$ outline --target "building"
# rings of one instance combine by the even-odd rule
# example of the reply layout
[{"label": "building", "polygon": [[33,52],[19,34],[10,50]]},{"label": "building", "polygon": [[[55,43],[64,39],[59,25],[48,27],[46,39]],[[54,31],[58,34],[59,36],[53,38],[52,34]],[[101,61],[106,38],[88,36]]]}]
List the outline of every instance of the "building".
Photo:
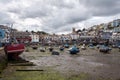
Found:
[{"label": "building", "polygon": [[11,36],[15,38],[18,42],[22,43],[26,43],[31,42],[31,37],[29,32],[16,31],[14,31]]},{"label": "building", "polygon": [[10,38],[10,34],[11,30],[9,27],[2,25],[0,25],[0,29],[4,31],[5,32],[4,37],[2,40],[2,43],[9,43]]},{"label": "building", "polygon": [[120,40],[120,33],[113,33],[111,37],[113,41],[114,40]]},{"label": "building", "polygon": [[73,28],[72,31],[73,32],[68,35],[70,36],[72,40],[76,40],[79,39],[79,33],[78,35],[75,29],[76,28]]},{"label": "building", "polygon": [[32,32],[31,34],[30,32],[31,42],[39,42],[40,38],[40,37],[36,32]]},{"label": "building", "polygon": [[120,33],[120,27],[115,27],[113,30],[114,33]]},{"label": "building", "polygon": [[114,20],[111,24],[111,26],[115,27],[119,27],[120,25],[120,19],[116,19],[118,20]]}]

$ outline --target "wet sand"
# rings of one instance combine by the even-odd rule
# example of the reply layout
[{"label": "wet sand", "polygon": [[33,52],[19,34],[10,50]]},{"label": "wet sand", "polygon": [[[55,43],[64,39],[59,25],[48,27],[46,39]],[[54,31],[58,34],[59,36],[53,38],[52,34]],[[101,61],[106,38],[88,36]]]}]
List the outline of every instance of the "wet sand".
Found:
[{"label": "wet sand", "polygon": [[[33,50],[30,52],[25,52],[21,55],[20,56],[24,59],[28,61],[32,62],[37,66],[29,67],[33,69],[38,69],[42,67],[49,67],[53,69],[54,70],[59,72],[65,76],[69,76],[76,75],[83,73],[87,74],[91,77],[89,78],[94,80],[98,79],[107,80],[119,80],[120,78],[120,53],[118,49],[114,49],[109,53],[108,54],[100,53],[98,49],[91,49],[87,48],[87,50],[80,50],[80,51],[77,55],[73,55],[69,54],[68,48],[63,51],[59,51],[60,53],[60,55],[51,55],[51,51],[50,53],[47,49],[47,52],[41,52],[38,50]],[[56,48],[57,50],[59,49],[57,48]]]}]

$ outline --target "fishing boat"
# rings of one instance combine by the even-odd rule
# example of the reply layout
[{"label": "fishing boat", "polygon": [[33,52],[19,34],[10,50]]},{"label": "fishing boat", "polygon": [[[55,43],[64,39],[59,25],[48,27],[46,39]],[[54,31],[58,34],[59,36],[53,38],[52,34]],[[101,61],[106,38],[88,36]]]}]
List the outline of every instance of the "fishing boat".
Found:
[{"label": "fishing boat", "polygon": [[11,30],[10,34],[11,36],[8,44],[7,42],[4,47],[5,52],[8,58],[8,60],[16,60],[20,59],[19,55],[25,50],[25,45],[22,43],[18,43],[18,42],[14,36],[14,32],[12,32],[12,26],[14,25],[11,25]]},{"label": "fishing boat", "polygon": [[19,59],[19,55],[23,52],[24,52],[25,48],[25,45],[23,44],[17,43],[13,43],[11,44],[7,44],[5,47],[5,51],[9,60],[15,60]]}]

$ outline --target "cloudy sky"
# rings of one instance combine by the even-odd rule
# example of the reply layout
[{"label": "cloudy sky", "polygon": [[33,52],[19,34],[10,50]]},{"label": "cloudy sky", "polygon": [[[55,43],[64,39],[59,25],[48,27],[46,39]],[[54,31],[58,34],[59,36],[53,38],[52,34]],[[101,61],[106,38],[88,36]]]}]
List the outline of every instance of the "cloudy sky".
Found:
[{"label": "cloudy sky", "polygon": [[49,33],[66,33],[71,32],[71,30],[73,27],[77,29],[87,28],[93,25],[102,23],[106,23],[115,19],[116,19],[120,18],[120,0],[0,0],[0,24],[2,24],[10,26],[10,24],[14,24],[14,26],[13,27],[19,30],[24,31],[28,30],[29,31],[33,30],[36,31],[40,30],[41,31],[45,31]]}]

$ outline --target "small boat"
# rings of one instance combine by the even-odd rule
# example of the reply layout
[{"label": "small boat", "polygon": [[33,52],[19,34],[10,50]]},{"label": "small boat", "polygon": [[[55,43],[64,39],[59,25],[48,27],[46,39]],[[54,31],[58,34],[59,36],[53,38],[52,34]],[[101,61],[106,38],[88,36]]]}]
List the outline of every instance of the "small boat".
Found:
[{"label": "small boat", "polygon": [[92,43],[88,45],[89,48],[94,49],[94,45]]},{"label": "small boat", "polygon": [[52,51],[52,55],[59,55],[61,54],[57,51]]},{"label": "small boat", "polygon": [[4,47],[6,48],[4,48],[9,60],[15,60],[19,59],[19,55],[23,52],[24,52],[25,48],[25,45],[23,44],[17,43],[13,43],[15,44],[9,44]]},{"label": "small boat", "polygon": [[59,50],[62,51],[64,50],[64,46],[60,46]]},{"label": "small boat", "polygon": [[69,50],[71,55],[72,54],[78,54],[76,53],[80,52],[79,48],[78,48],[75,46],[71,47]]},{"label": "small boat", "polygon": [[65,48],[69,48],[69,45],[67,44],[64,45]]},{"label": "small boat", "polygon": [[38,49],[38,46],[36,45],[32,45],[32,47],[34,50]]},{"label": "small boat", "polygon": [[44,47],[40,47],[40,50],[41,52],[45,52],[46,49]]},{"label": "small boat", "polygon": [[81,47],[82,50],[86,50],[85,44],[84,43]]},{"label": "small boat", "polygon": [[107,53],[112,50],[110,47],[103,45],[101,47],[100,45],[99,51],[102,52]]},{"label": "small boat", "polygon": [[49,47],[49,51],[52,52],[53,51],[53,47]]}]

